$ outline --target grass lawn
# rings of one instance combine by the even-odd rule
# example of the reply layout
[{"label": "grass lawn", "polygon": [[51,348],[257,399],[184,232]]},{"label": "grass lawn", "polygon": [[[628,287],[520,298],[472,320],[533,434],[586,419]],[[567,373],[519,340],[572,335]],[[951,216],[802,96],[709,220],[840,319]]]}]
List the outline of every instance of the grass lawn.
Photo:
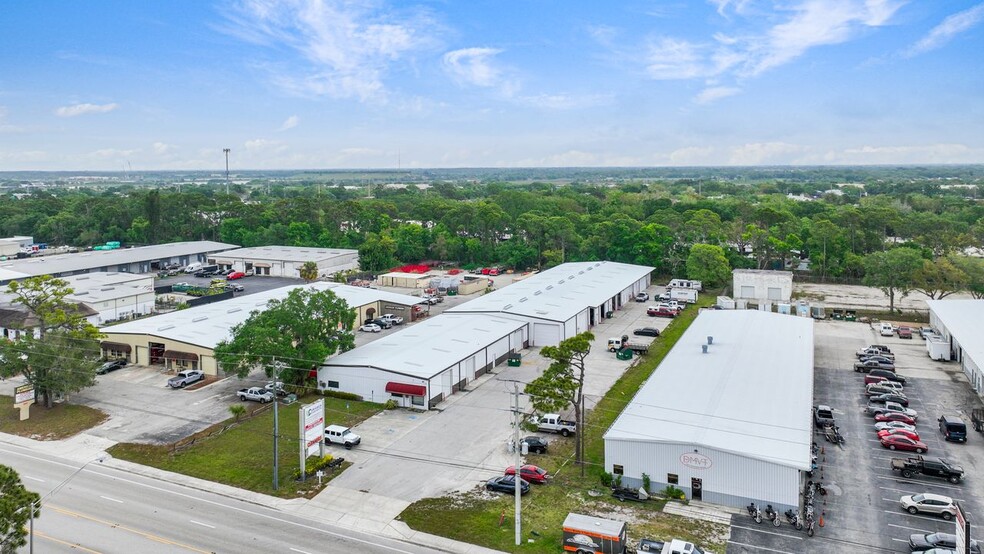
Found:
[{"label": "grass lawn", "polygon": [[[174,446],[122,443],[112,447],[108,452],[117,458],[266,494],[288,498],[314,494],[319,490],[316,478],[309,478],[305,484],[294,481],[293,473],[299,468],[299,424],[298,409],[301,404],[312,402],[318,398],[312,395],[301,399],[298,403],[279,407],[279,490],[273,490],[273,410],[269,409],[216,435],[211,434],[232,422],[232,418],[198,434],[193,444],[174,453]],[[328,422],[351,426],[364,420],[383,409],[380,404],[325,397],[325,415]],[[345,457],[345,449],[338,447],[326,447],[326,454]],[[326,470],[327,482],[334,474]],[[255,410],[260,405],[249,405]]]},{"label": "grass lawn", "polygon": [[[622,503],[612,498],[599,479],[604,470],[604,446],[602,434],[614,421],[697,315],[698,308],[688,308],[667,327],[647,354],[625,372],[599,403],[586,417],[586,428],[593,431],[585,437],[587,470],[584,478],[573,461],[574,439],[551,438],[549,455],[529,455],[526,461],[543,467],[556,477],[546,486],[536,486],[523,500],[523,545],[514,545],[513,497],[480,491],[468,494],[421,500],[411,505],[400,516],[413,529],[508,552],[538,553],[557,553],[561,545],[563,521],[569,512],[585,513],[629,522],[629,537],[635,540],[646,537],[662,539],[675,538],[688,539],[717,552],[725,551],[727,527],[663,513],[664,500],[654,500],[644,503]],[[707,307],[714,303],[715,295],[708,292],[696,306]],[[504,513],[505,522],[498,525]]]},{"label": "grass lawn", "polygon": [[68,438],[102,423],[108,416],[104,412],[90,407],[65,403],[57,403],[49,410],[38,404],[31,405],[29,420],[19,421],[20,411],[13,408],[13,397],[0,395],[0,432],[12,434],[37,440],[59,440]]}]

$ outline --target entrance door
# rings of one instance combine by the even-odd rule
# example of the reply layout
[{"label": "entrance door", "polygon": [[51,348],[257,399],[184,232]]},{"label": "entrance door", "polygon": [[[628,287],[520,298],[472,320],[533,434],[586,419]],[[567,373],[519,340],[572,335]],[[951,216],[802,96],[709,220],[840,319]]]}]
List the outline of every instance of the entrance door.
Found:
[{"label": "entrance door", "polygon": [[692,500],[702,500],[702,480],[698,478],[692,478],[692,483],[691,487],[692,491]]}]

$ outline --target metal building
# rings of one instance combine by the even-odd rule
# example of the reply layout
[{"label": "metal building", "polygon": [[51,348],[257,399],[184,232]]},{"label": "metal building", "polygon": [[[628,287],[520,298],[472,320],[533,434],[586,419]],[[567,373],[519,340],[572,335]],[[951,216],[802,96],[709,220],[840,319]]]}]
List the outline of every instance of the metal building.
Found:
[{"label": "metal building", "polygon": [[[930,352],[930,358],[957,361],[966,375],[971,387],[984,399],[984,344],[981,340],[981,331],[984,327],[984,300],[956,299],[952,300],[927,300],[930,312],[930,325],[938,335],[927,337],[927,348]],[[943,355],[934,357],[932,352],[935,345],[940,345]]]},{"label": "metal building", "polygon": [[232,269],[243,272],[250,271],[259,276],[300,277],[300,270],[308,261],[317,264],[319,277],[326,277],[338,272],[358,268],[358,251],[353,249],[284,246],[264,246],[229,250],[209,257],[208,262],[217,265],[222,269]]},{"label": "metal building", "polygon": [[803,473],[811,468],[813,367],[813,323],[810,319],[750,310],[703,311],[605,434],[605,470],[621,477],[623,485],[640,487],[643,473],[649,476],[653,491],[672,485],[686,492],[686,497],[739,508],[753,502],[762,505],[771,504],[778,509],[798,508]]}]

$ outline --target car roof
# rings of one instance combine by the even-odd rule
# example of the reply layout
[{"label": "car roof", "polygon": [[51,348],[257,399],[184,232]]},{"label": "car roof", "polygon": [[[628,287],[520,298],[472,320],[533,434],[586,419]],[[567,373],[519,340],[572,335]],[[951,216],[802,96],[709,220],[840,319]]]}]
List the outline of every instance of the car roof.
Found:
[{"label": "car roof", "polygon": [[912,496],[921,496],[926,499],[940,501],[948,503],[952,503],[953,499],[950,497],[933,493],[925,493],[921,493],[917,495]]}]

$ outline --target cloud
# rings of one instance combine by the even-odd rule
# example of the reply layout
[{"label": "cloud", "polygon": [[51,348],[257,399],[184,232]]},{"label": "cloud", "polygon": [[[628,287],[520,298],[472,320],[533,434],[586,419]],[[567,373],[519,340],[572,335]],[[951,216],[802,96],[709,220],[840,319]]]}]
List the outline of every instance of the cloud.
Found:
[{"label": "cloud", "polygon": [[953,37],[978,25],[984,18],[984,4],[979,4],[973,8],[948,16],[938,25],[932,29],[929,33],[910,48],[906,55],[910,57],[918,55],[941,47],[950,41]]},{"label": "cloud", "polygon": [[614,97],[609,94],[587,95],[549,94],[533,95],[521,96],[516,98],[517,102],[534,107],[539,108],[555,110],[563,110],[587,108],[610,103]]},{"label": "cloud", "polygon": [[391,9],[379,2],[354,2],[342,0],[325,0],[314,2],[299,0],[240,0],[226,13],[227,23],[221,30],[244,41],[268,48],[280,59],[285,59],[281,51],[286,48],[301,56],[301,67],[288,67],[285,62],[269,67],[274,84],[293,94],[353,98],[365,101],[385,99],[384,80],[392,64],[401,64],[416,52],[433,46],[436,26],[426,15]]},{"label": "cloud", "polygon": [[495,66],[493,58],[503,51],[501,49],[473,47],[446,52],[443,57],[443,64],[446,71],[460,84],[471,85],[481,87],[494,87],[502,84],[501,71]]},{"label": "cloud", "polygon": [[251,140],[244,142],[244,147],[246,151],[251,153],[264,152],[273,152],[280,153],[286,150],[287,147],[282,141],[270,140],[259,138],[257,139]]},{"label": "cloud", "polygon": [[89,103],[73,104],[74,105],[60,107],[55,110],[55,114],[60,117],[74,117],[87,114],[100,113],[106,113],[117,109],[118,103],[112,103],[99,105]]},{"label": "cloud", "polygon": [[295,115],[291,115],[284,121],[279,130],[280,131],[285,131],[291,129],[295,127],[299,124],[299,118]]},{"label": "cloud", "polygon": [[714,87],[708,87],[701,91],[694,99],[695,103],[700,104],[709,104],[721,99],[741,93],[741,89],[737,87],[716,86]]},{"label": "cloud", "polygon": [[162,142],[155,142],[153,145],[153,150],[155,154],[160,155],[165,155],[171,152],[176,149],[176,146]]},{"label": "cloud", "polygon": [[648,46],[646,72],[652,79],[688,79],[713,74],[707,64],[706,57],[702,46],[683,40],[678,40],[670,38],[661,38],[652,42]]},{"label": "cloud", "polygon": [[729,165],[764,165],[772,163],[789,163],[788,158],[789,154],[800,154],[806,152],[809,148],[802,146],[779,142],[769,142],[767,143],[749,143],[733,149],[729,161]]},{"label": "cloud", "polygon": [[0,133],[15,133],[23,131],[23,128],[13,125],[9,124],[5,122],[8,112],[6,106],[0,106]]}]

